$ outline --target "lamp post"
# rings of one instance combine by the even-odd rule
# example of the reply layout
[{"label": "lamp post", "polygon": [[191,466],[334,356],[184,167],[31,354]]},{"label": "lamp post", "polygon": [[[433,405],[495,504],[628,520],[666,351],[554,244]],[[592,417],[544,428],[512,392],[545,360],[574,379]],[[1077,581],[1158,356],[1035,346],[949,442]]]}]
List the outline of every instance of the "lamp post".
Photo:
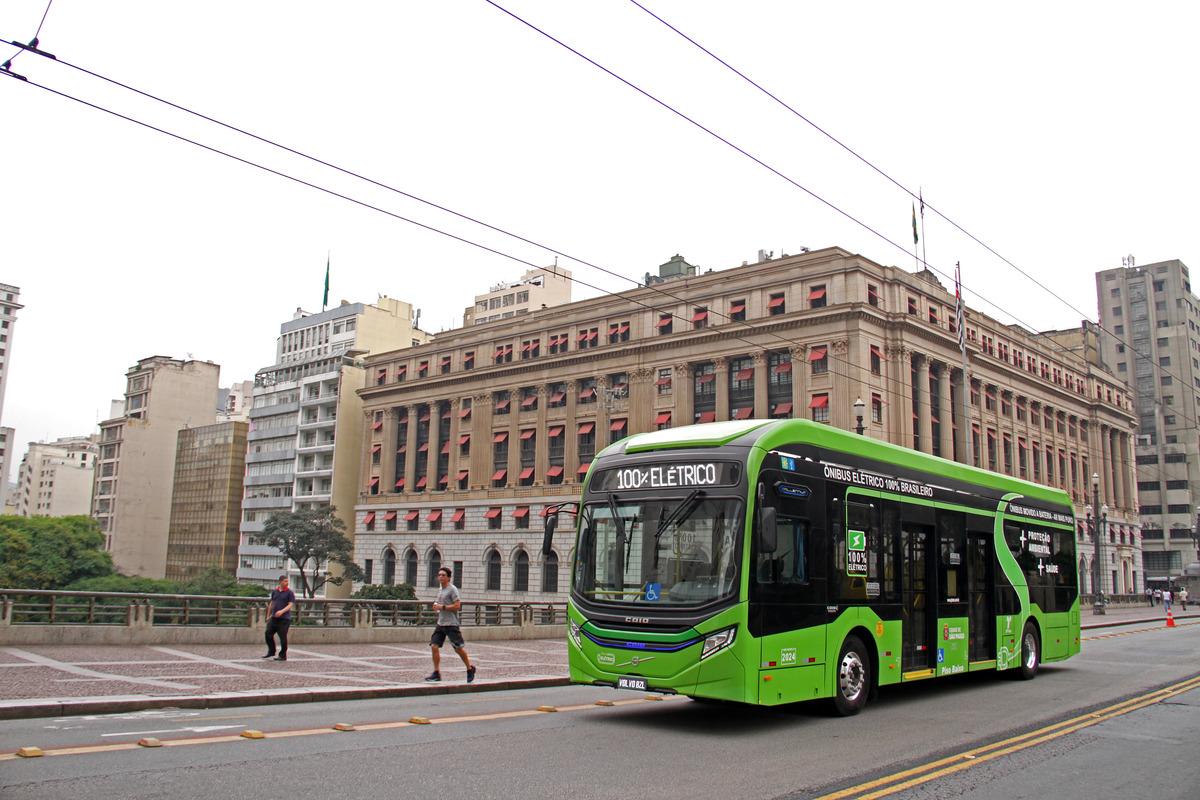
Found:
[{"label": "lamp post", "polygon": [[865,403],[860,396],[853,405],[857,418],[856,433],[860,436],[864,434],[863,416],[865,408]]},{"label": "lamp post", "polygon": [[1095,599],[1093,610],[1093,615],[1106,615],[1103,599],[1101,564],[1101,547],[1100,540],[1101,532],[1106,523],[1108,507],[1100,505],[1098,492],[1100,479],[1098,473],[1093,473],[1092,477],[1093,497],[1093,508],[1095,512],[1091,516],[1093,541],[1094,545],[1093,570],[1094,575],[1093,584]]}]

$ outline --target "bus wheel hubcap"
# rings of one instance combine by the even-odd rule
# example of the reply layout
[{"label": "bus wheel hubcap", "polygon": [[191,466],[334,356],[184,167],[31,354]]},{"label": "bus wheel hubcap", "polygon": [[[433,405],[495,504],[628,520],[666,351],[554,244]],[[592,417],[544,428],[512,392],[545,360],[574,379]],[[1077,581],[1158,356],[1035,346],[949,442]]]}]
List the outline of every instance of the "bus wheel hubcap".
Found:
[{"label": "bus wheel hubcap", "polygon": [[840,676],[840,689],[843,696],[848,699],[855,699],[862,691],[864,686],[865,670],[862,661],[856,653],[850,652],[844,655],[841,663]]}]

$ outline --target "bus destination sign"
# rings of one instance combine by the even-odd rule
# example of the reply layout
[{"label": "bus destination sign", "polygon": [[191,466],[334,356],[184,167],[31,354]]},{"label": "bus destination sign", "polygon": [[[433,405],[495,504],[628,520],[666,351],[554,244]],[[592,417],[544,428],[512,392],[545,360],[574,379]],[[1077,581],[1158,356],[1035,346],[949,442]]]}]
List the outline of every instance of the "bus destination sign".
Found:
[{"label": "bus destination sign", "polygon": [[646,466],[628,466],[617,469],[602,470],[595,475],[591,483],[592,490],[602,492],[640,490],[681,489],[702,489],[718,486],[732,486],[738,483],[741,470],[739,464],[732,462],[696,462],[677,464],[658,464]]}]

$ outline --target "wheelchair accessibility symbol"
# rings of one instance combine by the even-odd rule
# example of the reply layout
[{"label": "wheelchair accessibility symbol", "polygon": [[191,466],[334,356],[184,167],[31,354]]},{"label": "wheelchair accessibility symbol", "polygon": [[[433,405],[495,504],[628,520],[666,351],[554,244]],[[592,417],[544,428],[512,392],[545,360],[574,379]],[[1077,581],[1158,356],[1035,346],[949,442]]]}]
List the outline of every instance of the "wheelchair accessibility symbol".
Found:
[{"label": "wheelchair accessibility symbol", "polygon": [[649,602],[658,602],[660,598],[661,587],[661,583],[649,583],[646,588],[644,599]]}]

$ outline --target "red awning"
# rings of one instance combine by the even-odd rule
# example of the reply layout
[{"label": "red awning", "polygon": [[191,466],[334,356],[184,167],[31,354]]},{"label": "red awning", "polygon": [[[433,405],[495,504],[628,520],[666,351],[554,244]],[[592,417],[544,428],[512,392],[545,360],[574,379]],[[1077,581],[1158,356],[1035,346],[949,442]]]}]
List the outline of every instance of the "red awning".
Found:
[{"label": "red awning", "polygon": [[882,360],[886,360],[886,358],[879,347],[875,345],[871,345],[870,348],[872,354],[878,357]]},{"label": "red awning", "polygon": [[554,466],[549,469],[547,473],[547,477],[557,477],[563,474],[563,467],[559,466]]},{"label": "red awning", "polygon": [[659,425],[665,424],[670,422],[672,414],[673,413],[669,411],[659,413],[656,418],[654,424]]},{"label": "red awning", "polygon": [[508,432],[504,431],[500,431],[495,434],[493,439],[493,443],[497,443],[501,442],[506,441],[508,436]]},{"label": "red awning", "polygon": [[594,429],[594,422],[586,422],[584,423],[580,423],[578,431],[578,434],[586,434],[591,433]]},{"label": "red awning", "polygon": [[579,396],[579,400],[584,400],[594,396],[596,392],[594,387],[589,387],[583,390],[582,390]]},{"label": "red awning", "polygon": [[495,359],[499,358],[504,355],[505,349],[503,346],[500,346],[493,354],[492,358]]},{"label": "red awning", "polygon": [[426,422],[430,420],[431,416],[430,412],[427,410],[422,413],[418,419],[419,422]]},{"label": "red awning", "polygon": [[734,314],[739,313],[744,311],[746,307],[744,302],[740,302],[731,304],[730,309],[730,314]]},{"label": "red awning", "polygon": [[417,452],[427,452],[429,448],[429,442],[424,442],[417,448]]},{"label": "red awning", "polygon": [[373,445],[371,449],[371,453],[374,454],[381,452],[382,445],[377,443]]},{"label": "red awning", "polygon": [[829,395],[816,395],[811,399],[809,407],[812,408],[824,408],[828,405]]},{"label": "red awning", "polygon": [[774,308],[783,305],[785,301],[784,297],[781,296],[772,298],[767,305],[768,308]]},{"label": "red awning", "polygon": [[441,454],[448,454],[450,451],[450,446],[448,441],[443,444],[443,445],[440,451]]},{"label": "red awning", "polygon": [[407,444],[401,444],[397,450],[397,454],[402,454],[406,452],[407,448]]},{"label": "red awning", "polygon": [[427,477],[421,477],[416,483],[416,488],[424,488],[427,484]]},{"label": "red awning", "polygon": [[521,405],[522,408],[527,408],[535,404],[536,404],[538,398],[537,395],[530,395],[522,400]]},{"label": "red awning", "polygon": [[493,482],[498,481],[502,481],[506,478],[507,470],[505,469],[501,469],[496,471],[493,475],[491,479]]},{"label": "red awning", "polygon": [[825,296],[826,292],[825,288],[819,288],[811,290],[808,299],[810,300],[819,299]]},{"label": "red awning", "polygon": [[376,477],[372,477],[369,481],[369,486],[373,488],[374,487],[378,486],[380,478]]},{"label": "red awning", "polygon": [[384,518],[385,521],[389,521],[393,520],[397,517],[398,513],[397,511],[389,511],[385,513]]},{"label": "red awning", "polygon": [[816,347],[811,350],[807,360],[810,362],[826,358],[827,352],[827,347]]},{"label": "red awning", "polygon": [[744,407],[736,410],[732,418],[735,419],[749,419],[753,414],[753,407]]},{"label": "red awning", "polygon": [[512,515],[515,518],[522,518],[527,516],[529,512],[529,506],[518,506],[514,511]]},{"label": "red awning", "polygon": [[456,510],[449,520],[452,522],[458,522],[462,520],[465,516],[465,509],[456,509]]},{"label": "red awning", "polygon": [[474,351],[465,355],[463,359],[463,363],[465,364],[473,362],[474,358]]},{"label": "red awning", "polygon": [[458,439],[457,444],[460,446],[469,443],[471,436],[470,434],[464,434]]},{"label": "red awning", "polygon": [[555,392],[551,397],[549,402],[553,403],[557,403],[561,402],[565,400],[566,392]]},{"label": "red awning", "polygon": [[532,477],[534,471],[534,467],[529,467],[522,470],[519,475],[519,480],[526,480]]},{"label": "red awning", "polygon": [[395,487],[397,489],[401,489],[404,485],[405,479],[402,477],[397,480]]},{"label": "red awning", "polygon": [[363,523],[364,525],[368,525],[374,522],[376,516],[376,512],[369,512],[364,516]]},{"label": "red awning", "polygon": [[610,431],[619,431],[624,429],[626,425],[626,419],[619,419],[611,422],[610,427]]},{"label": "red awning", "polygon": [[485,511],[484,518],[491,519],[497,517],[502,513],[502,509],[499,507],[490,507],[486,513]]},{"label": "red awning", "polygon": [[419,511],[415,510],[409,510],[405,515],[404,519],[407,521],[411,521],[416,520],[419,516]]},{"label": "red awning", "polygon": [[654,385],[657,386],[664,386],[671,385],[672,381],[672,377],[663,377],[656,381]]},{"label": "red awning", "polygon": [[407,370],[407,364],[402,364],[397,367],[397,377],[401,376],[405,374]]},{"label": "red awning", "polygon": [[715,411],[705,411],[707,412],[702,412],[697,420],[697,424],[714,422],[716,417]]},{"label": "red awning", "polygon": [[430,522],[435,522],[441,519],[442,514],[442,510],[436,509],[429,513],[426,519]]},{"label": "red awning", "polygon": [[777,374],[779,373],[790,372],[792,368],[792,364],[790,360],[785,362],[781,362],[774,368],[773,372]]},{"label": "red awning", "polygon": [[656,324],[656,327],[660,328],[665,327],[672,324],[673,320],[673,317],[670,316],[661,318]]},{"label": "red awning", "polygon": [[495,410],[498,412],[507,409],[509,405],[510,401],[509,399],[498,400],[495,406]]},{"label": "red awning", "polygon": [[548,438],[555,438],[562,435],[564,431],[564,426],[556,426],[551,428],[547,434]]},{"label": "red awning", "polygon": [[461,481],[467,478],[469,474],[469,470],[464,470],[459,472],[456,478],[457,481]]},{"label": "red awning", "polygon": [[458,415],[458,418],[461,419],[469,417],[471,414],[472,408],[468,407],[461,410]]},{"label": "red awning", "polygon": [[753,368],[740,369],[735,375],[735,380],[742,381],[752,379],[754,372]]},{"label": "red awning", "polygon": [[612,336],[617,334],[619,330],[619,325],[613,325],[608,332],[608,336]]},{"label": "red awning", "polygon": [[371,429],[374,431],[380,430],[383,425],[383,421],[378,421],[373,424]]},{"label": "red awning", "polygon": [[627,332],[630,326],[627,324],[622,324],[617,332],[619,335]]},{"label": "red awning", "polygon": [[695,312],[692,318],[692,322],[698,322],[703,321],[707,318],[708,312],[707,310],[699,310]]},{"label": "red awning", "polygon": [[579,476],[585,474],[589,470],[591,461],[587,463],[584,463],[578,468],[577,473]]},{"label": "red awning", "polygon": [[526,429],[521,431],[520,435],[520,439],[527,440],[535,437],[536,433],[536,429]]},{"label": "red awning", "polygon": [[445,355],[440,362],[439,366],[444,367],[448,366],[451,362],[451,357]]},{"label": "red awning", "polygon": [[713,381],[716,377],[715,373],[704,373],[696,376],[696,383],[705,383]]},{"label": "red awning", "polygon": [[791,413],[793,406],[791,402],[777,404],[775,411],[773,412],[773,416],[781,416]]}]

